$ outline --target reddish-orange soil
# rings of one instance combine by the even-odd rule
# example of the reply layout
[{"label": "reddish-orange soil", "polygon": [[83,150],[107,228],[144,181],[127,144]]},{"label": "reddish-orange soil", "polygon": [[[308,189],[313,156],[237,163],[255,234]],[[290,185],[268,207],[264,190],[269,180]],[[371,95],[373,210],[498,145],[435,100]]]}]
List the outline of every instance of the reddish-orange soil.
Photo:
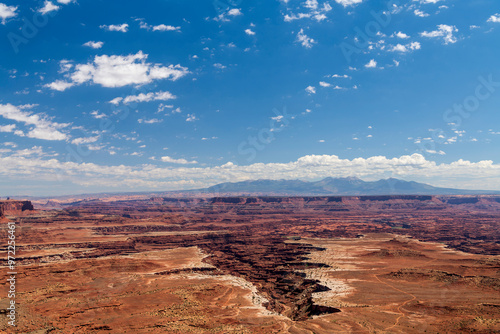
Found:
[{"label": "reddish-orange soil", "polygon": [[[15,333],[420,333],[494,333],[500,330],[500,198],[489,196],[370,196],[366,197],[259,197],[207,198],[155,198],[147,200],[104,202],[97,200],[74,203],[61,210],[32,210],[24,204],[9,203],[9,210],[0,209],[9,221],[16,221],[18,326],[15,331],[10,330],[5,316],[0,316],[0,330]],[[6,285],[2,279],[0,301],[0,310],[7,307]],[[6,224],[2,223],[0,238],[7,240]]]}]

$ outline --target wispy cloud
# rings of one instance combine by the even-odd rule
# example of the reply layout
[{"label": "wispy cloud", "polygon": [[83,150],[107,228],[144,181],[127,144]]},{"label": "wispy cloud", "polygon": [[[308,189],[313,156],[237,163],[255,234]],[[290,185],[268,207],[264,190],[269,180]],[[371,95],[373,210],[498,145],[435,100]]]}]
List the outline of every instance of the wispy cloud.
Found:
[{"label": "wispy cloud", "polygon": [[[60,130],[69,126],[71,124],[54,122],[46,115],[33,113],[29,111],[25,111],[22,109],[29,109],[31,106],[15,106],[11,104],[0,104],[0,116],[7,119],[20,123],[24,123],[28,128],[26,133],[20,130],[13,131],[15,135],[46,140],[65,140],[69,138],[68,135]],[[10,126],[12,131],[15,127]]]},{"label": "wispy cloud", "polygon": [[458,29],[454,26],[447,25],[443,24],[441,24],[436,27],[439,29],[429,32],[425,31],[419,34],[423,37],[432,38],[442,38],[444,42],[444,44],[452,44],[457,42],[457,38],[453,35],[456,32],[458,32]]},{"label": "wispy cloud", "polygon": [[161,161],[169,163],[178,164],[197,164],[197,161],[193,160],[194,161],[189,161],[185,159],[175,159],[169,156],[163,156],[162,158],[161,156]]},{"label": "wispy cloud", "polygon": [[160,92],[139,93],[141,94],[126,96],[125,98],[119,97],[115,98],[108,102],[117,105],[121,103],[126,104],[134,102],[141,102],[160,101],[164,101],[174,99],[176,98],[176,96],[167,91],[158,91]]},{"label": "wispy cloud", "polygon": [[100,25],[100,28],[103,29],[110,31],[114,31],[123,32],[123,33],[128,32],[129,25],[126,23],[118,25]]}]

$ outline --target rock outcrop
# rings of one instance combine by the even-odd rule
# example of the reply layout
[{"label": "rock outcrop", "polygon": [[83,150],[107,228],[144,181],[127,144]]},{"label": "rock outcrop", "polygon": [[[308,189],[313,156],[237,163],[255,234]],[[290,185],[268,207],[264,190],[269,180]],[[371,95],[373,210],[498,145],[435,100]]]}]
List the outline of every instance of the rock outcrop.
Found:
[{"label": "rock outcrop", "polygon": [[24,211],[30,211],[34,210],[34,208],[31,202],[32,201],[10,200],[0,200],[0,217],[4,217],[6,215],[13,215],[18,214]]}]

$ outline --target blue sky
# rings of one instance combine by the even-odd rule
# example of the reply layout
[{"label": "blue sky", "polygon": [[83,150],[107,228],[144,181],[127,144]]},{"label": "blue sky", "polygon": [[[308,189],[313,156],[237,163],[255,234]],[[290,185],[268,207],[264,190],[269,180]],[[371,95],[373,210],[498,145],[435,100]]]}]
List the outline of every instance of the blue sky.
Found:
[{"label": "blue sky", "polygon": [[449,187],[500,190],[500,2],[493,0],[469,1],[459,0],[370,1],[366,0],[250,1],[246,0],[121,2],[56,0],[48,1],[0,1],[0,74],[2,85],[0,96],[0,195],[50,195],[110,191],[153,191],[198,188],[221,182],[263,178],[316,180],[325,177],[357,176],[367,180],[395,177]]}]

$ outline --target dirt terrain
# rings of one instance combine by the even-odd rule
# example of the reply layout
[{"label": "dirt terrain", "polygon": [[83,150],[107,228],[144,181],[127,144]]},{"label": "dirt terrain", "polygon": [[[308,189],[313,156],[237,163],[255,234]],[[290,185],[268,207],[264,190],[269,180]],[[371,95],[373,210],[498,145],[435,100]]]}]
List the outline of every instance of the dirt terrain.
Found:
[{"label": "dirt terrain", "polygon": [[[109,201],[91,200],[65,204],[61,210],[33,208],[30,202],[0,201],[1,240],[7,240],[7,221],[16,221],[18,326],[14,332],[9,328],[5,315],[0,315],[0,332],[16,333],[496,333],[500,331],[500,196],[366,196],[362,197],[258,197],[160,198]],[[4,313],[8,303],[5,277],[0,289],[0,312]],[[6,254],[7,244],[2,242],[2,254]],[[3,255],[3,276],[7,272]]]}]

